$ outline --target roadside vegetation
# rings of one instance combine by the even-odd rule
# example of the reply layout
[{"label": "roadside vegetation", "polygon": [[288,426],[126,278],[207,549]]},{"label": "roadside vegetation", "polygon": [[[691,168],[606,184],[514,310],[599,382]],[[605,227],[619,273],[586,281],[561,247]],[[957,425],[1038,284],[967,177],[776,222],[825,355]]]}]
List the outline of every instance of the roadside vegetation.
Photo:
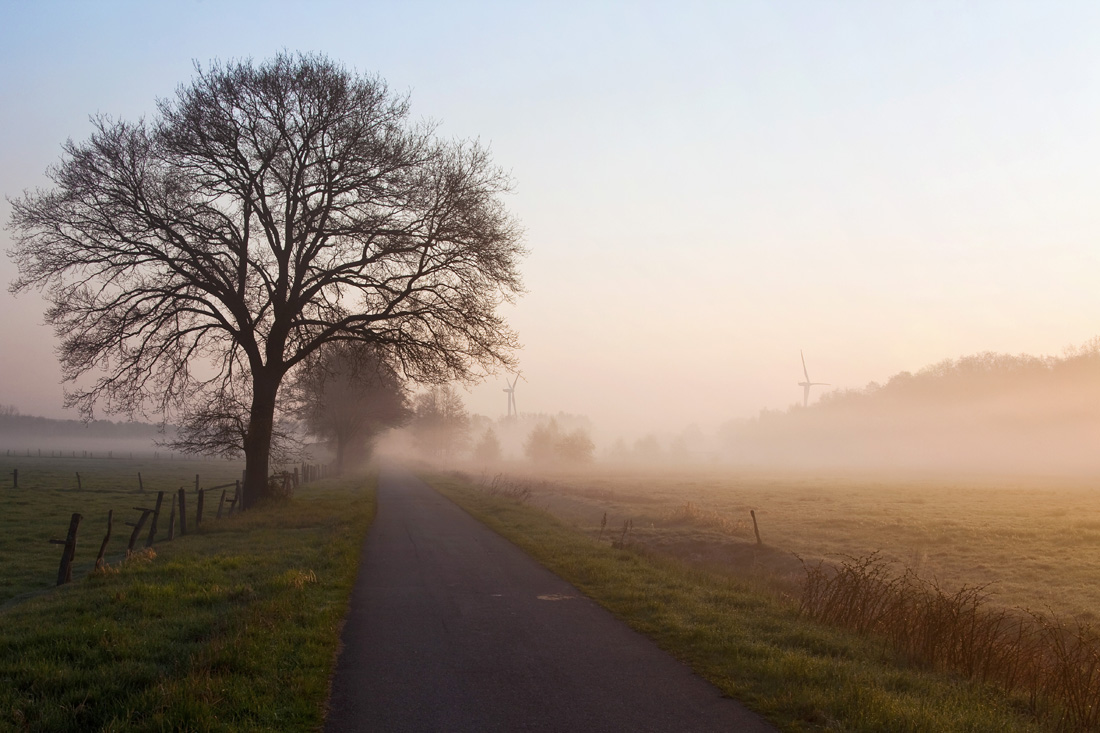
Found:
[{"label": "roadside vegetation", "polygon": [[[732,697],[741,700],[785,730],[916,731],[1009,731],[1079,729],[1056,708],[1047,707],[1042,717],[1034,699],[1024,694],[1007,692],[978,680],[916,664],[881,638],[822,623],[800,607],[799,591],[786,579],[774,580],[761,572],[731,573],[689,564],[631,541],[632,521],[612,522],[593,528],[572,527],[536,505],[542,494],[517,481],[479,486],[464,476],[430,476],[431,485],[680,659]],[[694,512],[712,526],[717,520],[709,514]]]},{"label": "roadside vegetation", "polygon": [[74,572],[74,583],[13,603],[0,613],[0,729],[40,731],[149,730],[297,731],[319,729],[363,538],[374,513],[375,478],[320,481],[300,488],[293,499],[273,501],[220,521],[204,523],[200,530],[112,563],[104,572]]}]

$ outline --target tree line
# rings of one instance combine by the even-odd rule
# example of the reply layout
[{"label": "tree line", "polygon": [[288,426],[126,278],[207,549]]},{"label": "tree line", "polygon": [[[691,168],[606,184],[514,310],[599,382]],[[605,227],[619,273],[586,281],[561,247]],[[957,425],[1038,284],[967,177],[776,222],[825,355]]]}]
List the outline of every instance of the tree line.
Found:
[{"label": "tree line", "polygon": [[727,452],[739,461],[789,464],[942,467],[1000,470],[1090,471],[1100,468],[1094,442],[1100,422],[1100,338],[1067,350],[1062,356],[1044,357],[987,352],[942,361],[915,372],[897,373],[884,384],[872,383],[861,389],[833,390],[808,407],[797,404],[786,410],[765,410],[753,419],[729,422],[721,431]]}]

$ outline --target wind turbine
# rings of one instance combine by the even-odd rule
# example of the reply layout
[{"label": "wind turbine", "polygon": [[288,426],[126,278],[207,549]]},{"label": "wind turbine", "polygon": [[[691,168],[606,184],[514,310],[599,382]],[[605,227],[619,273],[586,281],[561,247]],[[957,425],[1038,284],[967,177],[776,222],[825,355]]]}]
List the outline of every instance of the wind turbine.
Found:
[{"label": "wind turbine", "polygon": [[813,386],[832,386],[827,383],[817,383],[810,380],[804,357],[804,353],[800,349],[800,355],[802,358],[803,370],[804,368],[805,381],[797,384],[804,388],[804,407],[808,406],[808,400],[810,392],[810,388]]},{"label": "wind turbine", "polygon": [[508,411],[507,416],[511,417],[514,415],[518,417],[518,409],[516,405],[514,394],[516,384],[521,375],[517,373],[514,380],[508,387],[503,390],[508,396]]}]

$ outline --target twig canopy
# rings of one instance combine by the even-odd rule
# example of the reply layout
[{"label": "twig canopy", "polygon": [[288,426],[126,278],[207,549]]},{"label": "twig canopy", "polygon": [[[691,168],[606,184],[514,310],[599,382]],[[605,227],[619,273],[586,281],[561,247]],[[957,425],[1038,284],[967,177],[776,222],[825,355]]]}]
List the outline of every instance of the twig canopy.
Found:
[{"label": "twig canopy", "polygon": [[246,494],[265,484],[276,394],[284,376],[327,342],[356,341],[374,344],[395,360],[407,377],[430,382],[473,377],[478,366],[511,365],[517,342],[496,309],[522,291],[517,261],[523,256],[519,227],[500,202],[511,182],[477,142],[437,140],[431,126],[409,123],[407,98],[392,95],[381,80],[356,74],[322,56],[282,54],[267,62],[215,63],[158,105],[154,119],[133,123],[100,116],[88,141],[65,143],[63,161],[48,172],[55,187],[26,193],[12,203],[13,257],[21,272],[10,290],[43,289],[52,305],[45,316],[61,340],[60,359],[66,382],[89,375],[92,383],[70,388],[65,402],[89,415],[97,403],[109,412],[181,414],[236,405],[246,460]]}]

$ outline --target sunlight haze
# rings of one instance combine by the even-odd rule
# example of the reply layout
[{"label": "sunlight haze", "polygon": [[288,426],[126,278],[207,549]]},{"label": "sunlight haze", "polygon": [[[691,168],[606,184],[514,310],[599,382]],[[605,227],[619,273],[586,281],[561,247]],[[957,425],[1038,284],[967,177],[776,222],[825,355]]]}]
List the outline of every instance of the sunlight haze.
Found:
[{"label": "sunlight haze", "polygon": [[[444,138],[479,138],[515,182],[506,204],[526,230],[525,295],[504,312],[524,344],[516,400],[519,412],[588,415],[598,441],[679,432],[693,424],[709,433],[728,421],[802,402],[800,349],[815,387],[811,403],[831,388],[856,388],[948,359],[985,351],[1055,356],[1100,334],[1100,206],[1100,7],[1092,3],[937,2],[439,3],[18,3],[6,0],[0,35],[0,189],[8,198],[42,185],[66,138],[86,139],[92,113],[135,121],[213,59],[268,58],[281,50],[316,51],[409,93],[414,117],[435,120]],[[0,402],[31,414],[64,417],[53,333],[43,323],[44,302],[33,294],[15,296],[1,294]],[[468,410],[494,418],[506,413],[505,374],[470,388]],[[2,257],[0,279],[10,283],[17,269]]]}]

